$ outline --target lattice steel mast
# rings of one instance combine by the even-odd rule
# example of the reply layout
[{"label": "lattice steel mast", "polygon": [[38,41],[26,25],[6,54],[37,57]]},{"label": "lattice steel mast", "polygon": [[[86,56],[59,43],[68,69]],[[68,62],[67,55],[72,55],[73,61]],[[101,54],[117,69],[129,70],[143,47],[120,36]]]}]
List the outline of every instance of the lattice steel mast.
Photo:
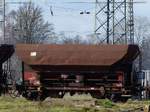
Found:
[{"label": "lattice steel mast", "polygon": [[133,4],[133,0],[129,0],[129,9],[128,7],[129,11],[129,31],[130,43],[134,43],[134,15]]},{"label": "lattice steel mast", "polygon": [[133,7],[133,0],[108,0],[106,1],[96,0],[96,5],[95,22],[95,36],[99,39],[101,40],[100,43],[115,44],[116,44],[123,43],[121,44],[133,43],[134,35],[134,24]]}]

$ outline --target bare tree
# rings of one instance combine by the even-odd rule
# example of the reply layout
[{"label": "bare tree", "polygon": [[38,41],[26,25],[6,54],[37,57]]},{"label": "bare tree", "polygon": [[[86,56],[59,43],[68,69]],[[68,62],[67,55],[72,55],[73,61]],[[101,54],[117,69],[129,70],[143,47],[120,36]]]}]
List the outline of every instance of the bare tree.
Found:
[{"label": "bare tree", "polygon": [[148,39],[145,39],[143,40],[141,45],[142,47],[141,46],[142,58],[142,69],[150,70],[150,50],[149,52],[150,47],[149,42],[150,44],[150,39],[146,38]]},{"label": "bare tree", "polygon": [[78,35],[72,36],[68,36],[64,34],[66,33],[62,32],[58,35],[58,39],[56,40],[59,40],[55,43],[62,44],[85,44],[85,42],[83,38],[81,37],[83,36]]},{"label": "bare tree", "polygon": [[54,34],[53,30],[53,26],[47,22],[44,21],[42,14],[42,9],[40,7],[36,6],[32,3],[31,3],[21,6],[17,11],[13,11],[10,13],[13,23],[13,27],[12,31],[15,36],[14,36],[17,42],[24,43],[42,43],[46,39],[50,37],[50,35],[52,35]]},{"label": "bare tree", "polygon": [[[14,11],[14,10],[10,12],[10,13],[6,15],[6,26],[5,28],[6,32],[6,36],[5,41],[10,44],[16,44],[16,42],[21,43],[45,43],[48,38],[50,42],[51,41],[50,38],[55,34],[53,31],[53,26],[47,22],[45,22],[43,17],[42,14],[42,10],[40,7],[36,6],[32,3],[31,3],[21,6],[18,10]],[[11,59],[10,62],[11,75],[16,77],[19,78],[21,77],[21,72],[22,68],[21,65],[21,61],[19,61],[18,57],[14,54]],[[16,78],[15,80],[17,80]]]},{"label": "bare tree", "polygon": [[138,44],[140,48],[142,56],[142,69],[150,69],[150,50],[149,52],[150,46],[150,29],[149,31],[150,27],[150,20],[148,18],[144,17],[136,17],[135,20],[135,44]]},{"label": "bare tree", "polygon": [[135,43],[142,47],[143,43],[142,45],[143,40],[146,40],[144,39],[149,38],[150,34],[150,29],[149,31],[150,27],[150,22],[148,18],[146,17],[136,17],[135,20]]}]

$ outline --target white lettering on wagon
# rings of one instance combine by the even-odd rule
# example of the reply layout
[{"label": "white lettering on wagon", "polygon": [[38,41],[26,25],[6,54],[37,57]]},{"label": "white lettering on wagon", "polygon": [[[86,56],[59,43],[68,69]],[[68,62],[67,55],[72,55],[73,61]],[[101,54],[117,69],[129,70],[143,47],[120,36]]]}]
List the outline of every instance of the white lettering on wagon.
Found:
[{"label": "white lettering on wagon", "polygon": [[30,55],[32,57],[36,57],[37,56],[37,52],[31,52]]}]

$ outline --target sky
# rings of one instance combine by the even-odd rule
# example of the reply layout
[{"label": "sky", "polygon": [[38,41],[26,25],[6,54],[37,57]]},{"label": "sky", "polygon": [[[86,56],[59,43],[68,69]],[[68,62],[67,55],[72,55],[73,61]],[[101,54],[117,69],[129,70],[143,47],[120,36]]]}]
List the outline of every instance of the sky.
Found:
[{"label": "sky", "polygon": [[[59,33],[60,32],[64,32],[69,35],[76,34],[85,35],[90,34],[94,32],[94,28],[95,18],[94,20],[95,5],[93,4],[87,4],[67,3],[70,2],[93,2],[96,0],[31,0],[41,7],[44,13],[43,13],[45,20],[50,22],[50,23],[54,24],[55,32]],[[150,0],[144,0],[147,3],[135,4],[134,7],[135,16],[141,16],[150,18],[150,12],[149,14],[150,8]],[[9,2],[22,1],[31,1],[29,0],[6,0],[7,3],[8,1],[7,8],[8,6],[7,12],[9,12],[9,10],[16,9],[21,5],[17,4],[12,4]],[[81,15],[80,12],[85,10],[91,12],[91,14],[87,15],[88,14]],[[50,11],[50,7],[54,14],[54,16],[51,15]],[[142,2],[143,0],[134,0],[136,3],[136,1],[140,1]],[[101,0],[104,1],[106,0]]]}]

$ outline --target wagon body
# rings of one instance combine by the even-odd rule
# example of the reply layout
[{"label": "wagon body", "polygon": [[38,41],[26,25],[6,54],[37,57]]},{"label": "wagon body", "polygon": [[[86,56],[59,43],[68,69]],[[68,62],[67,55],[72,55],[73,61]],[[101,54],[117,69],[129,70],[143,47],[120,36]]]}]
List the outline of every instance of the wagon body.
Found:
[{"label": "wagon body", "polygon": [[0,45],[0,63],[3,63],[11,57],[14,52],[14,46],[13,45],[9,45],[3,44],[4,45]]},{"label": "wagon body", "polygon": [[[139,49],[137,45],[51,45],[31,44],[33,45],[27,44],[17,44],[16,47],[16,52],[19,57],[24,63],[25,70],[25,74],[30,72],[37,75],[40,83],[39,83],[43,93],[44,97],[50,96],[53,97],[62,97],[67,91],[72,95],[77,92],[82,93],[90,93],[93,97],[98,98],[107,97],[109,98],[114,95],[130,95],[133,93],[135,84],[134,82],[135,80],[133,72],[133,67],[132,69],[133,62],[140,53]],[[37,85],[33,87],[34,91],[39,87]]]},{"label": "wagon body", "polygon": [[25,63],[30,66],[36,71],[48,71],[52,70],[53,71],[56,67],[57,72],[59,69],[63,70],[67,69],[69,70],[71,69],[76,71],[77,70],[82,71],[82,69],[88,70],[92,69],[93,70],[104,68],[108,69],[109,67],[116,66],[122,66],[128,63],[132,63],[139,53],[139,49],[138,46],[134,45],[39,45],[41,44],[34,45],[30,45],[22,44],[16,46],[16,51],[21,60]]},{"label": "wagon body", "polygon": [[8,60],[12,55],[14,52],[14,46],[12,45],[3,44],[1,45],[0,46],[0,95],[2,93],[4,89],[7,89],[3,87],[5,86],[3,85],[6,85],[6,80],[7,74],[5,74],[9,72],[10,71],[5,72],[7,71],[4,71],[2,66],[4,62]]}]

